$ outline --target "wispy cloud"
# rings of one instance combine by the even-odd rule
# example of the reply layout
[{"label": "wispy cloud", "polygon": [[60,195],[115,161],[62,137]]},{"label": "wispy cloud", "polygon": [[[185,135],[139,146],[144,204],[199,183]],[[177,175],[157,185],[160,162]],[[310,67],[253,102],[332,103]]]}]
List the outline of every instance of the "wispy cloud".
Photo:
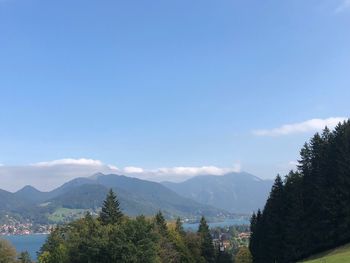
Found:
[{"label": "wispy cloud", "polygon": [[84,158],[77,159],[69,158],[56,160],[39,162],[27,165],[17,166],[0,165],[0,178],[1,184],[0,188],[7,190],[14,191],[26,185],[31,185],[41,190],[50,190],[74,178],[81,177],[87,177],[99,172],[107,174],[112,173],[122,175],[159,182],[162,181],[172,181],[177,182],[185,180],[194,176],[210,174],[211,175],[222,175],[231,172],[236,172],[240,171],[240,164],[236,163],[230,168],[224,168],[213,166],[190,167],[184,166],[148,169],[132,166],[127,166],[119,169],[116,165],[106,164],[99,160]]},{"label": "wispy cloud", "polygon": [[257,136],[280,136],[293,134],[310,132],[321,131],[326,126],[331,129],[335,127],[338,123],[348,119],[345,117],[329,117],[331,118],[321,119],[313,119],[298,123],[288,124],[283,125],[277,128],[270,129],[266,129],[254,130],[252,133]]},{"label": "wispy cloud", "polygon": [[154,173],[163,174],[184,175],[194,176],[199,175],[209,174],[212,175],[222,175],[231,172],[235,171],[236,172],[240,171],[240,164],[238,163],[231,168],[221,168],[214,166],[191,167],[182,167],[164,168],[160,168],[154,171],[156,172]]},{"label": "wispy cloud", "polygon": [[144,173],[144,169],[139,167],[127,166],[129,167],[125,167],[122,171],[125,173],[130,174],[137,174]]},{"label": "wispy cloud", "polygon": [[66,158],[66,159],[53,160],[53,161],[40,162],[32,164],[31,163],[32,166],[43,167],[49,167],[63,165],[75,165],[94,166],[102,166],[103,164],[101,161],[97,160],[81,158],[79,159]]},{"label": "wispy cloud", "polygon": [[350,9],[350,0],[342,0],[341,2],[336,8],[334,12],[336,13],[340,13],[345,11],[349,9]]}]

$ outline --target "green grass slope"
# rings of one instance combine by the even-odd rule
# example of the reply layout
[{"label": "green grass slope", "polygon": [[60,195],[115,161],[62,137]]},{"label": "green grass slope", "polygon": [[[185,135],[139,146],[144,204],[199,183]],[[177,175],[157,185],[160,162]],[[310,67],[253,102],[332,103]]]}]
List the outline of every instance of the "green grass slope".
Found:
[{"label": "green grass slope", "polygon": [[301,262],[306,263],[349,263],[350,261],[350,243],[346,245],[342,246],[335,249],[324,252],[311,257]]}]

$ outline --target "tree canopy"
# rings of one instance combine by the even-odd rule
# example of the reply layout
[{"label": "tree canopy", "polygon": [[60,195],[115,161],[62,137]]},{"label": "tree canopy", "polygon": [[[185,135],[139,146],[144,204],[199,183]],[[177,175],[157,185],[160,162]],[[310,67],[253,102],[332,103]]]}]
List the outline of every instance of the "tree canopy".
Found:
[{"label": "tree canopy", "polygon": [[282,263],[293,262],[319,252],[350,242],[350,190],[350,120],[339,124],[332,132],[327,128],[320,134],[315,134],[308,143],[304,145],[300,152],[300,157],[298,169],[289,173],[283,181],[281,176],[277,176],[269,197],[262,212],[259,211],[251,217],[251,232],[250,248],[254,262],[263,263],[275,262]]},{"label": "tree canopy", "polygon": [[15,263],[16,261],[16,256],[17,256],[15,248],[6,240],[2,239],[0,239],[0,263]]},{"label": "tree canopy", "polygon": [[198,263],[227,262],[228,257],[217,257],[214,249],[213,242],[208,226],[203,216],[197,233],[189,232],[184,231],[181,220],[177,218],[176,222],[167,222],[160,210],[153,218],[147,218],[143,216],[139,216],[135,218],[129,218],[118,213],[117,199],[113,192],[110,192],[106,199],[104,209],[98,218],[94,218],[91,214],[87,213],[84,218],[72,222],[55,228],[48,237],[39,254],[39,263],[94,263],[98,262],[111,263],[117,262],[126,263]]},{"label": "tree canopy", "polygon": [[111,188],[105,200],[103,203],[102,209],[100,213],[100,219],[102,224],[104,225],[111,224],[115,224],[120,222],[123,216],[123,215],[120,209],[120,204],[115,194]]}]

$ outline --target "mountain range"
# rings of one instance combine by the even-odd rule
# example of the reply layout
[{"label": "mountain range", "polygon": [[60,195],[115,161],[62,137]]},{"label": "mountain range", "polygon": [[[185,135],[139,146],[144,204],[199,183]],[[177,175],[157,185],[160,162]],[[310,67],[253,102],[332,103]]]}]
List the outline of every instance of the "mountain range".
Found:
[{"label": "mountain range", "polygon": [[261,207],[266,200],[272,181],[262,180],[252,175],[244,173],[233,173],[222,176],[198,176],[181,183],[172,183],[168,182],[158,183],[119,175],[98,173],[90,177],[76,178],[49,192],[42,192],[31,186],[26,186],[14,193],[0,190],[0,221],[9,214],[20,219],[28,219],[40,223],[47,223],[63,209],[71,214],[77,211],[81,212],[85,210],[98,211],[110,187],[116,192],[124,213],[133,216],[141,214],[152,215],[161,209],[169,219],[176,216],[189,217],[198,217],[202,215],[213,218],[227,216],[233,213],[249,213]]},{"label": "mountain range", "polygon": [[220,208],[233,213],[249,213],[263,207],[270,191],[273,181],[271,180],[263,180],[248,173],[242,172],[240,173],[229,173],[222,176],[204,175],[191,178],[186,181],[180,183],[164,182],[162,184],[182,196],[189,198],[198,202]]}]

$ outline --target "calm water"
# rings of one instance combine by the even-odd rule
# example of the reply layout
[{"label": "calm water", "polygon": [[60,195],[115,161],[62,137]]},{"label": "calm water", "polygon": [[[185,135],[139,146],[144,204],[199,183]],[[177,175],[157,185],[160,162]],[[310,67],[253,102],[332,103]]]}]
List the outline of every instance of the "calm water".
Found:
[{"label": "calm water", "polygon": [[[233,225],[246,225],[250,224],[249,220],[242,218],[239,218],[235,219],[227,219],[221,222],[217,222],[209,223],[208,224],[210,228],[219,227],[225,227]],[[185,230],[188,230],[197,231],[199,226],[199,223],[195,223],[193,224],[183,224]]]},{"label": "calm water", "polygon": [[17,252],[27,251],[30,253],[32,260],[37,260],[36,253],[41,247],[45,241],[47,236],[48,235],[40,234],[35,234],[33,235],[22,235],[4,236],[0,236],[1,238],[6,239],[11,242],[14,247],[16,248]]},{"label": "calm water", "polygon": [[[36,260],[36,253],[42,246],[46,239],[47,235],[41,234],[36,235],[10,236],[2,236],[0,237],[10,241],[15,247],[18,252],[27,251],[29,252],[33,260]],[[228,219],[222,222],[208,223],[209,227],[224,227],[232,225],[240,225],[249,224],[249,220],[241,218],[243,219]],[[197,231],[199,223],[195,223],[193,224],[185,224],[183,225],[186,230],[190,230]]]}]

